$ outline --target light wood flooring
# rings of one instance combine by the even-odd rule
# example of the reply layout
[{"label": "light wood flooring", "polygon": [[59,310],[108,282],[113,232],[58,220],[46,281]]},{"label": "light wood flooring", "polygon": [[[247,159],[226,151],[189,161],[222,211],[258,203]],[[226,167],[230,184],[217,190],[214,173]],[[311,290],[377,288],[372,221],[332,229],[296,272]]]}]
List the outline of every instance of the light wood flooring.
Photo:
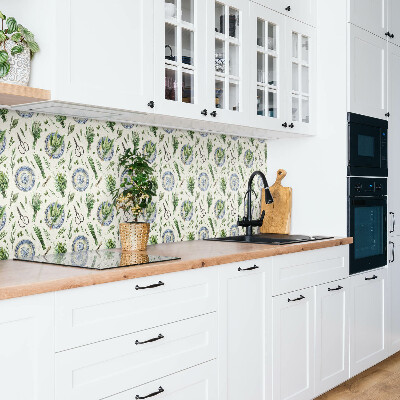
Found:
[{"label": "light wood flooring", "polygon": [[400,352],[362,373],[327,393],[317,398],[319,400],[400,400]]}]

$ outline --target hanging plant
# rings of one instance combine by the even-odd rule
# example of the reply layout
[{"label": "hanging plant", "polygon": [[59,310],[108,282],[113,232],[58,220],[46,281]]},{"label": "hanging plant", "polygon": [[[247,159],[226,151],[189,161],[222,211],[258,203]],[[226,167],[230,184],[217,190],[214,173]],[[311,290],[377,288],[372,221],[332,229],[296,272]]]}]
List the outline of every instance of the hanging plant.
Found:
[{"label": "hanging plant", "polygon": [[10,72],[13,66],[13,59],[19,55],[27,52],[32,57],[35,53],[39,51],[39,47],[35,40],[34,34],[22,25],[17,23],[16,19],[13,17],[7,17],[0,11],[1,28],[0,33],[0,78],[6,77]]}]

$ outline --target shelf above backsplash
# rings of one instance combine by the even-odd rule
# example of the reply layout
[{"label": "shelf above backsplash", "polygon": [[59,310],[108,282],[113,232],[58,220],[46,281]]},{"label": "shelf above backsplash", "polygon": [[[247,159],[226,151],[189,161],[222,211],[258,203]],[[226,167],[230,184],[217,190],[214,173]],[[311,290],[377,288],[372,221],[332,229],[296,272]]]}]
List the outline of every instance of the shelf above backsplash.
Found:
[{"label": "shelf above backsplash", "polygon": [[27,104],[35,102],[43,101],[47,101],[51,99],[51,92],[48,90],[34,88],[26,86],[17,85],[4,83],[0,83],[0,106],[13,106],[23,104]]}]

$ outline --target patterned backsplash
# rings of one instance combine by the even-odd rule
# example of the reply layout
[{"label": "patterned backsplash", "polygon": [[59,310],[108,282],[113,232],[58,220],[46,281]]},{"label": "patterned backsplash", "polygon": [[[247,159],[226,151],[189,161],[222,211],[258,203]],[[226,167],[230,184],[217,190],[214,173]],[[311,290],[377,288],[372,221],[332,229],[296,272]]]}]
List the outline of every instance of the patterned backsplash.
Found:
[{"label": "patterned backsplash", "polygon": [[[250,174],[257,169],[266,172],[267,144],[263,140],[159,128],[75,118],[0,110],[0,259],[12,258],[16,254],[25,255],[119,247],[118,226],[120,219],[112,205],[111,191],[119,184],[123,172],[118,169],[118,156],[136,141],[156,171],[159,186],[158,195],[142,217],[151,223],[150,244],[239,234],[239,229],[236,224],[238,214],[243,215],[243,200]],[[256,186],[261,186],[261,181],[256,179]]]}]

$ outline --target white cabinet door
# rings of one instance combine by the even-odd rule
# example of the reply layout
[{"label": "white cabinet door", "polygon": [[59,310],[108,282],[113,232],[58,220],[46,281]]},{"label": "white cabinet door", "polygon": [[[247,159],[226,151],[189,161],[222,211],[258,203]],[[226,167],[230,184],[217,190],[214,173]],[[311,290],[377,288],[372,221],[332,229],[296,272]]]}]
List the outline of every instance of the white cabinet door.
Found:
[{"label": "white cabinet door", "polygon": [[285,41],[286,23],[286,18],[282,15],[258,4],[254,3],[250,3],[251,55],[251,86],[250,101],[251,109],[250,114],[252,123],[259,128],[268,128],[272,130],[283,131],[287,130],[281,125],[288,119],[286,102],[290,100],[286,97],[287,92],[285,87],[287,70],[285,69],[286,63]]},{"label": "white cabinet door", "polygon": [[130,110],[150,112],[153,110],[147,104],[154,99],[153,85],[154,81],[153,72],[153,13],[154,9],[153,0],[116,0],[111,3],[107,0],[59,0],[57,5],[55,41],[57,48],[55,63],[55,82],[52,94],[52,99],[92,105]]},{"label": "white cabinet door", "polygon": [[221,267],[219,271],[220,287],[219,320],[219,352],[220,400],[240,400],[244,399],[265,400],[265,382],[266,378],[265,369],[266,310],[265,306],[266,292],[266,261],[261,265],[257,259],[255,262],[236,263]]},{"label": "white cabinet door", "polygon": [[350,373],[352,377],[378,363],[387,357],[388,353],[385,336],[388,326],[388,321],[385,303],[387,286],[387,268],[378,269],[350,277],[351,285],[350,329]]},{"label": "white cabinet door", "polygon": [[204,89],[207,83],[207,62],[206,57],[207,53],[204,39],[207,33],[207,27],[205,21],[207,14],[207,6],[200,0],[155,0],[154,47],[155,86],[155,96],[156,100],[154,109],[157,114],[199,119],[203,118],[201,111],[206,107],[207,93]]},{"label": "white cabinet door", "polygon": [[398,184],[400,177],[400,159],[399,155],[400,145],[400,60],[400,48],[392,44],[388,44],[388,108],[390,115],[388,119],[389,126],[388,135],[388,162],[389,166],[388,189],[388,210],[389,214],[388,223],[389,236],[400,235],[400,230],[396,225],[396,217],[400,219],[400,185]]},{"label": "white cabinet door", "polygon": [[207,4],[207,93],[208,100],[206,109],[207,115],[202,116],[211,121],[249,126],[249,99],[250,65],[249,60],[250,48],[248,44],[250,35],[249,0],[208,0],[203,2]]},{"label": "white cabinet door", "polygon": [[327,391],[349,379],[349,342],[348,319],[348,311],[350,288],[350,284],[349,279],[334,282],[316,287],[316,330],[315,379],[315,395],[317,396]]},{"label": "white cabinet door", "polygon": [[387,82],[387,73],[386,69],[387,57],[387,44],[386,40],[376,36],[357,27],[349,24],[349,44],[348,49],[349,53],[348,78],[349,79],[348,92],[349,97],[348,102],[350,112],[377,118],[384,119],[387,111],[387,96],[386,92]]},{"label": "white cabinet door", "polygon": [[316,122],[315,102],[316,84],[315,80],[316,76],[316,50],[315,29],[301,23],[288,18],[286,21],[286,33],[285,37],[286,43],[286,66],[285,66],[287,86],[287,97],[286,104],[288,117],[286,131],[296,133],[310,134],[314,133]]},{"label": "white cabinet door", "polygon": [[0,301],[0,374],[1,378],[0,393],[0,398],[10,400],[54,400],[54,293],[46,294]]},{"label": "white cabinet door", "polygon": [[296,400],[308,400],[314,397],[314,288],[311,288],[278,296],[273,299],[273,362],[274,366],[273,371],[273,400],[279,400],[289,399]]},{"label": "white cabinet door", "polygon": [[[348,21],[355,25],[383,38],[386,38],[385,34],[388,30],[387,21],[387,2],[390,0],[349,0],[349,16]],[[393,1],[397,3],[397,0]]]},{"label": "white cabinet door", "polygon": [[399,23],[400,19],[400,2],[397,0],[386,0],[388,5],[387,7],[388,11],[388,30],[391,35],[388,39],[388,41],[400,46],[400,27]]},{"label": "white cabinet door", "polygon": [[390,238],[388,250],[389,254],[388,266],[389,286],[389,301],[388,308],[390,313],[389,318],[390,318],[389,343],[389,351],[390,355],[400,351],[400,289],[399,291],[400,283],[400,237]]}]

